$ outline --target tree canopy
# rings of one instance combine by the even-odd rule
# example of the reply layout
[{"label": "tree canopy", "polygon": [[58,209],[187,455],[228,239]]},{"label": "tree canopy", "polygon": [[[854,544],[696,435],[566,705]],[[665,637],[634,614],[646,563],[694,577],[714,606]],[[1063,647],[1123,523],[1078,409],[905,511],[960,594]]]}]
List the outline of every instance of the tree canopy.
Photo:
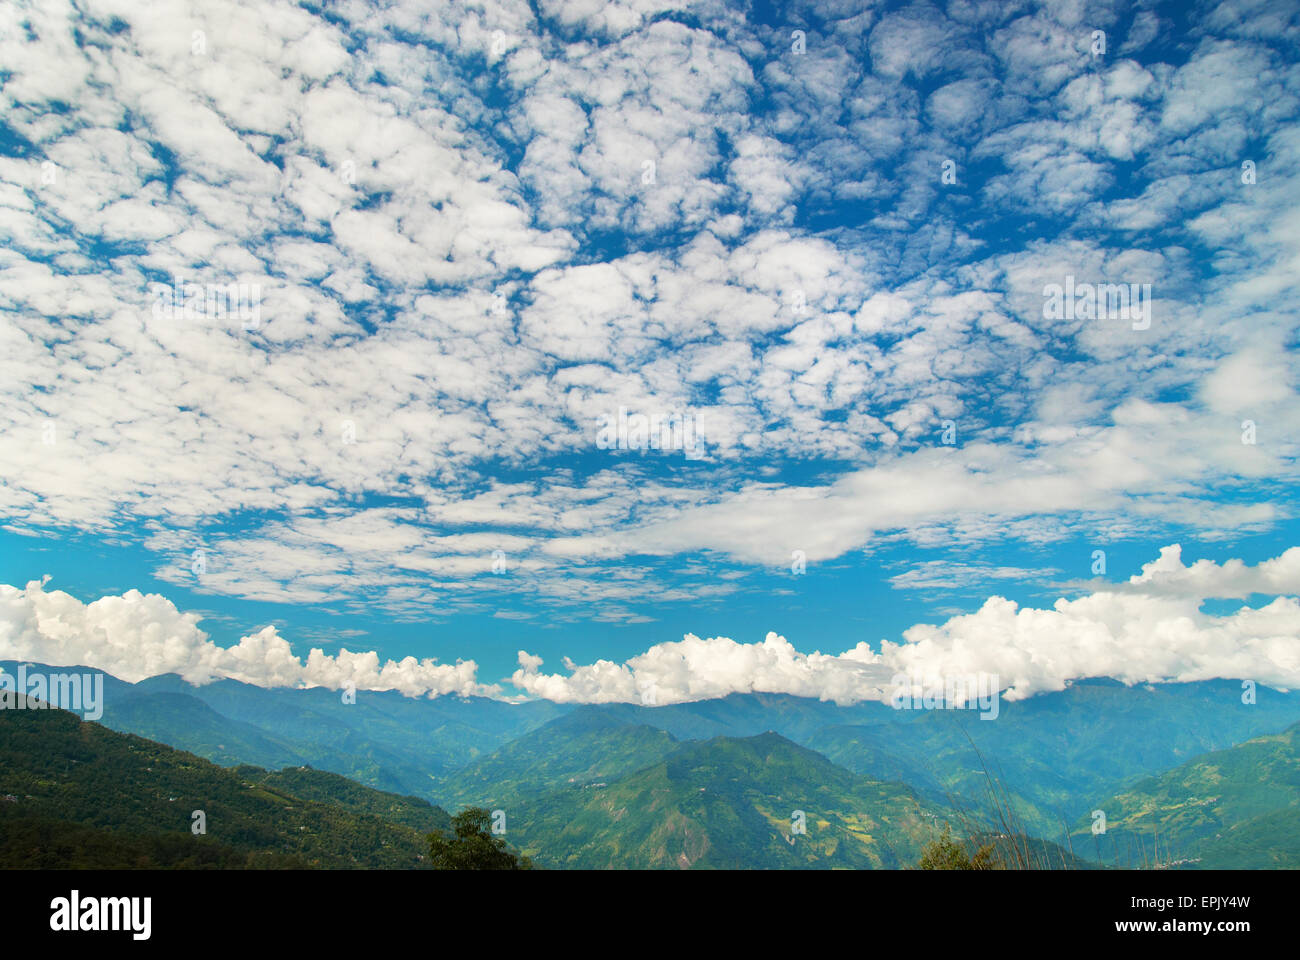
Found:
[{"label": "tree canopy", "polygon": [[452,817],[452,835],[439,831],[429,834],[430,856],[432,867],[443,870],[508,870],[533,869],[531,860],[512,851],[500,837],[493,836],[490,830],[491,814],[486,808],[469,807]]}]

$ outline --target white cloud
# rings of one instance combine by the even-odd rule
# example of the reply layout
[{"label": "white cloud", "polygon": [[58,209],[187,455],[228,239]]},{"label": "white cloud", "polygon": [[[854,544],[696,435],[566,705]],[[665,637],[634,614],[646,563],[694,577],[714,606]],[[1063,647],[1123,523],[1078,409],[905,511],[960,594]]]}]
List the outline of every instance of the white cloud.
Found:
[{"label": "white cloud", "polygon": [[[651,0],[608,3],[527,3],[347,5],[328,21],[291,2],[40,3],[0,37],[5,122],[19,144],[0,160],[0,518],[17,530],[147,537],[163,580],[182,583],[192,548],[209,545],[215,564],[199,591],[304,603],[379,603],[387,614],[470,608],[491,590],[519,590],[546,604],[603,602],[602,616],[634,620],[623,557],[715,551],[747,564],[783,563],[793,548],[826,560],[880,541],[1063,536],[1080,526],[1147,533],[1178,523],[1207,538],[1264,528],[1290,516],[1286,500],[1252,483],[1296,481],[1295,330],[1299,255],[1295,68],[1279,52],[1295,28],[1246,8],[1209,17],[1179,66],[1138,57],[1157,24],[1142,14],[1101,60],[1089,53],[1090,32],[1123,22],[1115,9],[1069,3],[1008,17],[981,6],[862,13],[851,3],[817,6],[827,27],[795,55],[787,26],[768,30],[732,10]],[[708,458],[669,476],[662,460],[595,455],[596,422],[621,405],[650,412],[696,408],[707,425]],[[179,274],[191,281],[261,283],[264,325],[161,322],[150,314],[149,282]],[[1044,318],[1041,289],[1071,273],[1082,281],[1154,282],[1153,328]],[[484,579],[492,549],[509,551],[518,577]],[[958,449],[936,448],[941,418],[957,420]],[[1258,182],[1239,178],[1246,145],[1258,151]],[[955,189],[939,184],[940,160],[960,161]],[[1260,444],[1240,444],[1241,419],[1257,421]],[[499,480],[502,463],[528,476],[520,484]],[[814,478],[780,471],[790,461],[815,468]],[[373,511],[378,496],[404,503],[403,511]],[[1037,219],[1006,228],[1008,211]]]},{"label": "white cloud", "polygon": [[621,664],[605,661],[570,668],[570,675],[541,673],[541,659],[522,652],[512,683],[536,697],[578,702],[643,701],[648,690],[659,704],[720,697],[739,692],[787,693],[843,703],[890,698],[894,677],[946,678],[993,675],[1009,700],[1057,690],[1080,678],[1111,677],[1126,683],[1191,682],[1217,678],[1246,679],[1281,688],[1300,687],[1300,599],[1281,595],[1260,609],[1245,607],[1222,617],[1199,611],[1203,598],[1300,589],[1300,547],[1252,568],[1232,560],[1220,566],[1204,561],[1183,569],[1175,545],[1131,580],[1132,589],[1104,588],[1075,600],[1060,599],[1049,609],[1023,607],[1000,597],[990,597],[976,613],[955,616],[940,625],[915,625],[904,632],[902,642],[883,641],[877,653],[863,643],[840,655],[799,653],[785,638],[770,632],[762,643],[743,644],[724,637],[705,639],[689,635],[679,642],[659,644]]},{"label": "white cloud", "polygon": [[[1124,584],[1105,585],[1075,600],[1060,599],[1050,608],[1030,608],[993,595],[975,613],[958,615],[939,625],[918,624],[904,631],[901,642],[882,641],[877,651],[864,642],[841,654],[804,653],[773,632],[758,644],[687,635],[683,640],[658,644],[622,663],[603,660],[581,666],[566,658],[567,675],[542,673],[543,659],[521,650],[511,682],[526,695],[562,702],[643,702],[660,704],[722,697],[735,692],[783,693],[844,703],[888,699],[896,675],[936,678],[992,674],[1011,700],[1059,689],[1080,678],[1110,676],[1126,683],[1189,682],[1215,678],[1248,679],[1286,689],[1300,683],[1300,546],[1254,566],[1234,560],[1183,565],[1176,544]],[[314,647],[304,663],[272,626],[244,637],[234,647],[218,648],[198,627],[199,615],[181,612],[164,597],[132,591],[85,604],[33,581],[23,590],[0,584],[0,658],[94,667],[131,681],[170,671],[199,684],[224,676],[258,685],[399,690],[406,695],[502,695],[500,686],[478,684],[474,660],[447,665],[411,657],[382,663],[374,651],[327,654]],[[1203,599],[1274,595],[1268,604],[1216,617],[1200,611]]]},{"label": "white cloud", "polygon": [[499,695],[500,687],[476,682],[477,664],[468,659],[451,666],[413,657],[381,662],[375,651],[353,652],[343,649],[331,656],[314,647],[305,661],[294,655],[289,643],[271,626],[241,638],[233,647],[217,647],[198,626],[199,615],[181,612],[166,598],[133,590],[84,604],[63,591],[45,591],[43,583],[35,580],[22,589],[0,583],[0,657],[63,666],[88,666],[132,682],[165,673],[175,673],[191,683],[204,684],[223,676],[263,687],[316,686],[399,691],[408,696],[451,694],[487,696]]},{"label": "white cloud", "polygon": [[979,562],[969,563],[946,560],[923,561],[908,571],[888,578],[888,582],[896,589],[919,590],[949,590],[966,589],[991,580],[1018,580],[1033,584],[1059,572],[1052,568],[1036,569],[1002,566]]}]

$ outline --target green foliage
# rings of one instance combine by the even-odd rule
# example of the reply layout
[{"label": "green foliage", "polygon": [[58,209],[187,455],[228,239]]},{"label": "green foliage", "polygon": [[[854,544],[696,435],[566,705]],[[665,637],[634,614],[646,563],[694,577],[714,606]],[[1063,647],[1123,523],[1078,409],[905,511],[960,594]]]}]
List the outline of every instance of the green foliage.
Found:
[{"label": "green foliage", "polygon": [[490,833],[491,812],[483,808],[466,808],[452,818],[451,833],[433,832],[428,837],[431,864],[434,869],[445,870],[532,870],[531,858],[519,856],[509,849],[505,841]]},{"label": "green foliage", "polygon": [[[417,799],[379,793],[336,776],[303,769],[272,774],[256,768],[224,769],[195,756],[134,736],[119,734],[60,710],[0,710],[0,821],[7,842],[0,844],[3,866],[185,866],[416,867],[425,865],[423,835],[450,822],[445,812]],[[191,834],[192,811],[206,814],[207,835]]]},{"label": "green foliage", "polygon": [[288,793],[300,799],[339,805],[351,811],[370,815],[391,823],[405,825],[423,834],[450,826],[450,818],[445,810],[420,797],[399,795],[372,789],[339,774],[320,771],[305,766],[291,767],[276,771],[268,771],[249,766],[240,766],[234,771],[249,781],[263,784],[276,792]]},{"label": "green foliage", "polygon": [[[1295,720],[1297,699],[1261,689],[1258,704],[1240,707],[1235,684],[1209,683],[1131,689],[1107,682],[1081,683],[1062,693],[1003,705],[998,721],[981,721],[975,711],[895,711],[876,703],[845,708],[788,696],[746,695],[653,709],[626,704],[573,708],[375,694],[348,706],[333,691],[268,691],[227,680],[197,689],[172,676],[132,685],[113,680],[104,723],[133,726],[231,764],[257,757],[259,764],[223,769],[194,756],[52,711],[6,711],[0,717],[0,796],[0,860],[0,866],[365,867],[519,868],[529,864],[591,868],[877,868],[919,864],[926,869],[1080,867],[1074,853],[1027,834],[1061,837],[1064,819],[1079,824],[1068,842],[1076,852],[1123,866],[1300,867],[1300,754],[1296,728],[1211,754],[1203,751]],[[506,808],[519,855],[487,831],[482,809],[458,822],[418,795],[435,792],[460,806]],[[1107,834],[1092,838],[1086,813],[1100,806],[1110,820]],[[189,834],[192,809],[208,813],[209,835]],[[816,753],[773,733],[754,735],[765,723],[817,748]],[[932,839],[938,823],[951,823],[960,838]],[[794,810],[806,812],[807,834],[791,831]],[[378,792],[356,781],[393,785],[399,792]],[[989,815],[989,776],[999,781]]]},{"label": "green foliage", "polygon": [[[571,785],[525,802],[512,814],[511,830],[519,835],[521,848],[544,865],[596,869],[612,866],[636,869],[723,868],[888,868],[916,862],[931,821],[944,810],[918,800],[905,784],[868,782],[773,733],[747,738],[724,738],[682,744],[666,760],[607,782]],[[794,811],[803,811],[806,833],[794,831]]]},{"label": "green foliage", "polygon": [[1141,779],[1130,787],[1090,805],[1106,813],[1107,833],[1093,838],[1087,818],[1081,818],[1076,828],[1076,848],[1094,852],[1101,862],[1126,866],[1171,866],[1207,869],[1236,869],[1252,867],[1294,867],[1300,864],[1300,727],[1299,723],[1278,734],[1256,738],[1225,750],[1207,753],[1156,776]]},{"label": "green foliage", "polygon": [[[344,703],[338,691],[322,689],[264,688],[228,679],[197,687],[174,675],[162,675],[133,684],[106,676],[104,714],[100,722],[110,729],[165,743],[223,765],[249,764],[267,768],[305,765],[337,773],[381,790],[428,797],[434,781],[569,709],[549,702],[510,704],[483,698],[411,698],[394,691],[359,691],[355,703]],[[15,661],[0,661],[0,665],[12,675],[18,669]]]},{"label": "green foliage", "polygon": [[[1198,755],[1281,729],[1300,715],[1300,696],[1259,688],[1257,704],[1241,705],[1239,684],[1227,681],[1134,687],[1103,680],[1077,682],[1065,691],[1002,704],[997,721],[981,721],[975,711],[896,711],[878,702],[844,706],[785,695],[749,694],[654,708],[622,703],[576,708],[544,702],[508,704],[471,697],[406,698],[395,692],[359,692],[356,704],[344,704],[336,690],[265,689],[227,679],[199,687],[162,675],[133,685],[109,678],[103,725],[183,748],[218,763],[327,770],[379,789],[456,804],[512,807],[570,787],[618,779],[662,761],[684,738],[749,737],[770,729],[873,781],[905,781],[932,803],[979,802],[985,786],[968,735],[1004,782],[1013,811],[1026,830],[1053,838],[1105,796]],[[607,736],[600,723],[640,732]],[[537,729],[554,720],[550,732]]]},{"label": "green foliage", "polygon": [[[982,845],[967,843],[960,843],[952,838],[950,829],[946,826],[942,835],[927,846],[918,865],[921,870],[987,870],[996,868],[995,849],[991,843]],[[974,853],[969,849],[974,846]]]},{"label": "green foliage", "polygon": [[0,867],[7,869],[190,869],[303,868],[309,865],[298,856],[270,851],[249,852],[217,842],[208,842],[180,833],[137,834],[36,817],[16,817],[0,811]]},{"label": "green foliage", "polygon": [[495,807],[516,807],[524,800],[558,789],[573,789],[619,777],[651,765],[667,757],[680,746],[676,739],[666,732],[645,725],[623,723],[598,710],[583,707],[513,741],[473,763],[438,785],[435,792],[440,802],[449,805],[486,804]]},{"label": "green foliage", "polygon": [[1256,816],[1232,825],[1212,838],[1207,838],[1196,849],[1200,862],[1195,866],[1227,870],[1240,869],[1300,869],[1300,808],[1291,807]]},{"label": "green foliage", "polygon": [[1117,791],[1141,777],[1159,773],[1207,751],[1223,749],[1292,724],[1300,712],[1295,696],[1261,688],[1256,705],[1241,705],[1239,684],[1227,681],[1129,688],[1112,681],[1078,682],[1061,693],[1002,703],[997,720],[981,720],[976,711],[895,711],[885,707],[886,716],[871,722],[823,728],[803,742],[836,763],[874,779],[902,779],[933,800],[957,797],[978,805],[986,793],[986,776],[976,757],[977,749],[1006,790],[1014,814],[1032,834],[1060,838],[1064,827],[1097,807],[1097,798]]}]

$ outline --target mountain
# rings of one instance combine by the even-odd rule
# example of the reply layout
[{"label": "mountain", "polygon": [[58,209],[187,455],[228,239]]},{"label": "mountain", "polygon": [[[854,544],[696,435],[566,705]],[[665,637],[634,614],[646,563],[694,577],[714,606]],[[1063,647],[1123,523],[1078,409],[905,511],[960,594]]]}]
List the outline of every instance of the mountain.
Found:
[{"label": "mountain", "polygon": [[771,731],[800,744],[819,730],[829,725],[885,722],[898,713],[885,704],[873,702],[842,706],[830,702],[784,694],[738,693],[721,698],[658,706],[619,703],[590,705],[583,709],[602,713],[625,724],[645,724],[666,731],[679,740],[701,740],[719,736],[748,737]]},{"label": "mountain", "polygon": [[[380,793],[331,774],[301,769],[274,773],[254,768],[227,769],[168,746],[113,731],[60,710],[4,709],[0,714],[0,842],[3,866],[130,866],[417,867],[426,851],[425,833],[450,826],[446,812],[419,799]],[[201,809],[206,819],[206,835],[191,834],[192,814]]]},{"label": "mountain", "polygon": [[341,807],[353,813],[376,817],[389,823],[404,825],[423,835],[435,830],[444,830],[450,826],[451,818],[445,810],[419,797],[401,795],[372,789],[343,776],[306,767],[296,767],[270,771],[251,766],[240,766],[231,771],[246,782],[259,784],[273,791],[290,795],[301,800]]},{"label": "mountain", "polygon": [[1229,681],[1126,687],[1114,681],[1086,681],[1059,692],[1001,704],[998,718],[984,721],[975,710],[894,711],[877,723],[825,727],[803,742],[835,762],[866,776],[903,779],[931,798],[957,797],[967,805],[984,806],[990,776],[1013,794],[1016,813],[1031,832],[1060,839],[1067,825],[1092,812],[1094,799],[1204,753],[1282,729],[1300,718],[1300,696],[1259,688],[1255,704],[1242,704],[1240,685]]},{"label": "mountain", "polygon": [[1224,750],[1211,752],[1158,775],[1142,779],[1125,790],[1095,802],[1106,818],[1106,833],[1091,836],[1091,812],[1077,823],[1076,850],[1095,850],[1102,862],[1122,865],[1147,863],[1208,868],[1300,867],[1300,723],[1278,734],[1256,738]]},{"label": "mountain", "polygon": [[[922,801],[904,784],[875,782],[859,777],[776,733],[744,738],[721,737],[684,744],[669,756],[641,770],[609,781],[571,785],[522,803],[507,823],[511,839],[543,866],[581,868],[683,869],[688,868],[889,868],[915,865],[925,844],[938,833],[946,811]],[[807,833],[794,833],[791,825],[801,818]]]},{"label": "mountain", "polygon": [[580,787],[599,781],[608,781],[659,762],[681,746],[671,734],[644,724],[624,723],[603,711],[584,707],[555,719],[474,762],[438,784],[434,791],[438,801],[449,806],[479,805],[494,809],[517,805],[521,800],[572,785]]},{"label": "mountain", "polygon": [[218,713],[201,700],[187,694],[170,692],[142,693],[133,691],[128,695],[109,699],[101,722],[111,729],[170,744],[202,756],[220,765],[249,764],[269,768],[307,764],[309,751],[300,745],[270,735],[254,725],[232,720]]},{"label": "mountain", "polygon": [[[329,771],[385,792],[414,795],[452,805],[474,804],[509,810],[585,785],[616,782],[661,763],[691,742],[716,738],[745,739],[771,731],[872,782],[905,781],[925,803],[987,815],[989,776],[1004,785],[1023,828],[1044,838],[1064,840],[1065,827],[1094,810],[1096,801],[1205,753],[1283,729],[1300,719],[1300,694],[1257,688],[1257,703],[1242,704],[1239,684],[1227,681],[1127,687],[1111,680],[1091,680],[1022,701],[1002,701],[996,720],[965,710],[896,710],[878,701],[848,706],[785,695],[737,694],[714,700],[659,706],[608,704],[581,706],[538,701],[514,704],[479,698],[407,698],[396,692],[358,692],[356,703],[345,703],[337,690],[263,688],[226,679],[199,686],[165,674],[133,684],[106,676],[103,725],[185,749],[222,765]],[[83,672],[85,668],[37,667],[47,672]],[[1237,833],[1249,848],[1248,832]]]},{"label": "mountain", "polygon": [[227,719],[254,726],[270,736],[285,741],[315,760],[314,764],[366,782],[387,775],[422,793],[427,792],[430,778],[454,770],[570,708],[543,701],[515,704],[484,698],[439,697],[414,699],[395,691],[357,691],[355,703],[345,703],[339,691],[322,688],[266,688],[227,679],[203,685],[190,684],[174,675],[161,675],[133,685],[137,693],[180,692],[196,698]]},{"label": "mountain", "polygon": [[[227,679],[203,685],[191,684],[174,675],[159,675],[133,684],[105,674],[102,725],[168,744],[224,765],[250,764],[271,768],[305,765],[338,773],[379,789],[428,797],[434,781],[571,708],[546,701],[512,704],[485,698],[408,698],[395,691],[357,691],[355,703],[344,703],[339,692],[316,688],[264,688]],[[89,668],[31,664],[29,674],[100,673]],[[4,661],[0,668],[12,675],[17,673],[18,661]]]},{"label": "mountain", "polygon": [[1261,815],[1233,824],[1212,839],[1206,839],[1197,849],[1197,862],[1188,866],[1230,870],[1271,868],[1295,870],[1300,869],[1300,810],[1293,806]]},{"label": "mountain", "polygon": [[751,736],[770,730],[822,754],[834,762],[873,780],[904,780],[926,799],[944,805],[953,800],[967,808],[985,809],[990,776],[1008,788],[1022,826],[1041,836],[1060,839],[1094,796],[1111,792],[1141,777],[1158,773],[1201,753],[1274,732],[1300,719],[1300,694],[1257,688],[1255,704],[1242,704],[1240,683],[1232,681],[1127,686],[1109,679],[1080,680],[1065,689],[1018,701],[1001,701],[997,718],[984,721],[976,710],[895,710],[885,703],[869,702],[848,706],[777,694],[735,694],[720,699],[662,706],[603,704],[580,708],[585,713],[597,712],[624,724],[653,726],[680,740]]}]

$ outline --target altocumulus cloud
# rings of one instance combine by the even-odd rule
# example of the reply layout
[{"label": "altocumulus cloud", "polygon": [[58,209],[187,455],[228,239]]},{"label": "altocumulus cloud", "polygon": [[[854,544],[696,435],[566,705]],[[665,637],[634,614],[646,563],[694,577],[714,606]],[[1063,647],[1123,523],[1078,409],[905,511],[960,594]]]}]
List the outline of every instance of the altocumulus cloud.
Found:
[{"label": "altocumulus cloud", "polygon": [[[688,635],[680,641],[661,643],[622,663],[603,660],[581,666],[565,657],[567,674],[542,673],[543,659],[521,650],[511,682],[524,695],[562,702],[651,702],[660,704],[716,698],[739,692],[782,693],[843,703],[888,699],[896,675],[942,678],[994,674],[1009,700],[1061,689],[1079,678],[1110,676],[1126,683],[1187,682],[1217,678],[1246,679],[1284,689],[1300,686],[1300,599],[1279,595],[1266,604],[1218,616],[1200,611],[1204,599],[1293,591],[1300,586],[1300,547],[1251,567],[1236,560],[1183,564],[1176,544],[1124,584],[1108,586],[1074,600],[1060,599],[1049,609],[1022,607],[1001,597],[990,597],[977,612],[905,630],[901,642],[882,641],[878,652],[863,641],[842,654],[802,653],[787,639],[771,632],[758,644]],[[292,654],[289,644],[270,626],[228,648],[217,647],[197,628],[198,615],[180,612],[165,598],[133,591],[87,604],[35,581],[22,590],[0,584],[0,658],[97,667],[131,681],[168,671],[200,684],[222,675],[263,686],[315,686],[397,690],[408,696],[448,694],[502,696],[502,686],[479,684],[473,660],[449,666],[412,658],[380,664],[378,654],[341,652],[333,658],[314,648],[305,663]]]},{"label": "altocumulus cloud", "polygon": [[[292,2],[50,2],[11,18],[0,30],[5,136],[0,155],[0,419],[0,514],[10,526],[50,535],[90,531],[145,543],[160,580],[178,584],[196,543],[222,545],[199,592],[303,604],[352,603],[417,620],[432,609],[469,611],[488,593],[518,592],[553,611],[623,603],[607,576],[631,556],[717,552],[749,566],[780,563],[796,545],[813,561],[846,556],[884,533],[995,542],[1036,522],[1040,541],[1116,521],[1153,538],[1177,524],[1211,537],[1277,523],[1272,497],[1240,489],[1226,502],[1215,493],[1239,479],[1294,481],[1299,402],[1293,389],[1299,153],[1295,15],[1224,2],[1183,28],[1113,3],[862,10],[852,4],[791,5],[773,25],[730,5],[676,0],[349,4],[322,14]],[[637,410],[696,409],[707,426],[708,458],[670,484],[653,458],[555,471],[555,457],[593,449],[599,418],[622,405]],[[1107,322],[1046,322],[1040,291],[1070,274],[1095,282],[1155,282],[1155,320],[1146,332]],[[157,321],[148,311],[154,282],[259,283],[262,326]],[[489,556],[504,537],[524,576],[492,578]],[[943,418],[960,420],[960,448],[936,454],[933,439]],[[782,461],[817,465],[817,484],[797,470],[754,476]],[[1263,443],[1243,447],[1238,424],[1257,420]],[[410,512],[376,511],[369,496],[396,497]],[[1105,57],[1088,50],[1093,29],[1111,37]],[[500,481],[502,462],[529,475],[520,484]],[[1239,170],[1251,156],[1260,176],[1247,186]]]}]

